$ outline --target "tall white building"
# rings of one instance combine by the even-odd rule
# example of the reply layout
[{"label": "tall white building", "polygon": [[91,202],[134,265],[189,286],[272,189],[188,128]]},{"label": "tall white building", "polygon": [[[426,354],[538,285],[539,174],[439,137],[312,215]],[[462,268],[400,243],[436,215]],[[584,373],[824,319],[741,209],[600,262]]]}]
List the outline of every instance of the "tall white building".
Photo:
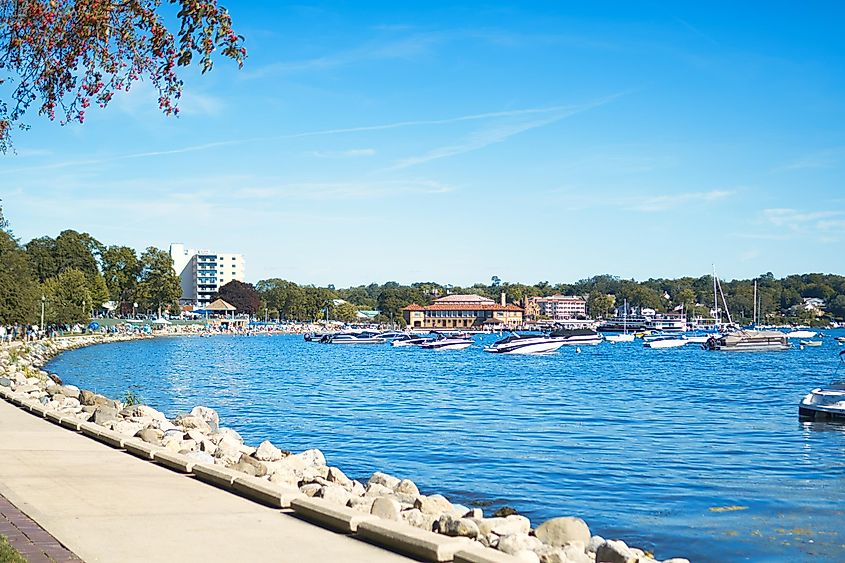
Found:
[{"label": "tall white building", "polygon": [[212,296],[224,285],[232,280],[245,281],[245,262],[242,254],[220,253],[203,250],[186,249],[182,243],[171,243],[170,248],[170,254],[173,261],[175,272],[179,275],[182,291],[181,304],[201,307],[206,305],[212,301]]}]

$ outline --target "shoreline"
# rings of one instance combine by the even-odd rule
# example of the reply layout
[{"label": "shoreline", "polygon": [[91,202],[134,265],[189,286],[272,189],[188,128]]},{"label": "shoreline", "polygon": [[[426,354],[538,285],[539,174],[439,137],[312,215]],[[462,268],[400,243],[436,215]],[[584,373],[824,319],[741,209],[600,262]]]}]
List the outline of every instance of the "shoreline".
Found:
[{"label": "shoreline", "polygon": [[[376,471],[366,484],[348,478],[339,468],[328,465],[321,451],[313,449],[298,453],[288,452],[265,440],[256,447],[245,444],[238,433],[221,425],[217,411],[200,405],[170,421],[163,413],[145,405],[125,403],[70,386],[62,385],[42,369],[50,359],[67,350],[97,344],[186,334],[155,335],[75,336],[52,341],[41,341],[0,346],[0,386],[8,391],[11,399],[44,411],[45,418],[63,418],[62,425],[99,433],[101,440],[136,448],[148,458],[178,467],[205,468],[216,474],[217,484],[243,477],[259,482],[283,502],[287,502],[318,523],[325,515],[314,514],[314,501],[323,508],[338,511],[350,518],[376,518],[379,523],[397,526],[406,531],[421,531],[440,539],[457,538],[497,556],[511,555],[515,561],[592,563],[596,562],[655,563],[655,556],[616,540],[607,540],[591,534],[585,520],[572,516],[553,518],[536,527],[525,517],[509,510],[486,517],[481,509],[454,504],[441,495],[423,495],[412,481]],[[685,559],[667,559],[663,562],[680,563]]]}]

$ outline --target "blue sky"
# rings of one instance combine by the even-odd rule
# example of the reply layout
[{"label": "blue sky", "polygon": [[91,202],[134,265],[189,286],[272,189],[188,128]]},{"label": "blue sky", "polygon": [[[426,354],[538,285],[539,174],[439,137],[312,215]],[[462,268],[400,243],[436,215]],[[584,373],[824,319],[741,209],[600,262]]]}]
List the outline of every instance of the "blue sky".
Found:
[{"label": "blue sky", "polygon": [[227,1],[238,31],[246,37],[249,57],[243,71],[221,60],[209,75],[189,71],[179,119],[159,115],[155,95],[145,84],[114,100],[108,110],[90,111],[85,125],[62,126],[31,116],[32,130],[16,136],[17,155],[0,156],[0,196],[15,233],[23,240],[69,228],[87,231],[105,243],[167,248],[170,242],[246,255],[248,281],[277,276],[303,283],[346,285],[391,280],[469,284],[496,276],[511,282],[567,282],[605,272],[638,279],[708,274],[713,263],[725,278],[751,277],[760,273],[845,272],[845,37],[840,30],[844,10],[839,3],[628,3],[500,2],[444,3],[428,2],[281,4]]}]

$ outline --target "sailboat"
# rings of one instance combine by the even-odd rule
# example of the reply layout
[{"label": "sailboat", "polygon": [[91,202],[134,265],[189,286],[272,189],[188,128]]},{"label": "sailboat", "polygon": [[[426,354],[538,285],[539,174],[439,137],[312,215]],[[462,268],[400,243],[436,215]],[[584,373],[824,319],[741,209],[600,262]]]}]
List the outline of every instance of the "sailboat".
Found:
[{"label": "sailboat", "polygon": [[718,297],[716,297],[716,289],[722,299],[728,319],[728,325],[723,328],[724,336],[711,336],[703,346],[704,349],[712,351],[781,351],[790,349],[790,345],[785,334],[777,331],[764,331],[738,328],[733,323],[724,294],[714,269],[713,277],[714,281],[714,296],[716,300],[716,310],[718,314]]},{"label": "sailboat", "polygon": [[624,342],[630,342],[634,341],[635,335],[627,333],[627,300],[624,301],[623,320],[623,334],[610,334],[603,337],[608,341],[613,343]]}]

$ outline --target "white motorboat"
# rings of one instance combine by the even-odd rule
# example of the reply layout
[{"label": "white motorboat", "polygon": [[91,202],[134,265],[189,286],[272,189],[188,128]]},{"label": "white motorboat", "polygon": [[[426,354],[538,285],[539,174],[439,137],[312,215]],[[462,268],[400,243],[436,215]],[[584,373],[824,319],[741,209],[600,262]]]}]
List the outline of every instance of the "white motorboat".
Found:
[{"label": "white motorboat", "polygon": [[551,353],[557,350],[564,345],[563,341],[547,335],[526,335],[512,334],[512,335],[498,341],[491,345],[484,348],[485,352],[504,354],[539,355]]},{"label": "white motorboat", "polygon": [[685,335],[687,342],[693,344],[705,344],[709,338],[713,337],[718,338],[722,335],[718,333],[711,333],[709,334],[699,334]]},{"label": "white motorboat", "polygon": [[550,337],[562,342],[562,345],[572,345],[576,346],[587,345],[598,345],[602,340],[602,336],[598,334],[595,330],[587,329],[558,329],[551,332]]},{"label": "white motorboat", "polygon": [[420,348],[431,350],[462,350],[471,346],[474,342],[472,338],[464,334],[459,333],[452,335],[447,335],[439,334],[436,339],[432,339],[427,342],[419,344]]},{"label": "white motorboat", "polygon": [[803,339],[814,338],[818,333],[814,331],[804,330],[794,330],[784,334],[788,338],[796,338]]},{"label": "white motorboat", "polygon": [[[834,381],[829,387],[814,389],[804,397],[799,405],[799,418],[808,421],[845,421],[845,380]],[[839,353],[840,362],[845,358],[845,351]]]},{"label": "white motorboat", "polygon": [[385,340],[372,333],[339,333],[330,335],[324,340],[321,339],[322,342],[333,344],[355,345],[360,344],[381,344],[385,342]]},{"label": "white motorboat", "polygon": [[838,343],[842,344],[845,343],[845,337],[835,337],[835,339]]},{"label": "white motorboat", "polygon": [[635,334],[605,334],[604,339],[610,342],[616,343],[625,342],[633,342],[635,338]]},{"label": "white motorboat", "polygon": [[418,346],[424,343],[432,341],[432,337],[428,336],[423,336],[411,334],[404,334],[391,340],[391,346],[396,347],[401,347]]},{"label": "white motorboat", "polygon": [[824,341],[818,340],[800,340],[799,343],[801,346],[810,347],[818,347],[822,346],[823,342]]},{"label": "white motorboat", "polygon": [[676,348],[684,346],[690,342],[684,337],[679,338],[674,336],[662,336],[645,342],[643,347],[657,349]]}]

